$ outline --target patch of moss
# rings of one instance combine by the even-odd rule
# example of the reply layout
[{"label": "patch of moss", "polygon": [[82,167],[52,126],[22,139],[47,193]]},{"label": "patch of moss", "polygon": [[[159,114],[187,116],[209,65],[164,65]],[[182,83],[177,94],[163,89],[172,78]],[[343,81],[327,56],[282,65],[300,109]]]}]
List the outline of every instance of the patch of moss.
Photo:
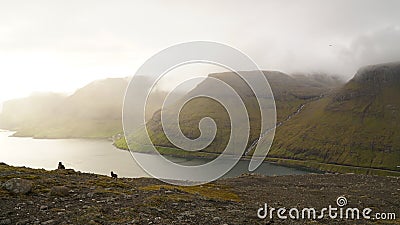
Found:
[{"label": "patch of moss", "polygon": [[129,208],[123,208],[123,211],[127,211],[131,213],[125,214],[120,213],[122,209],[120,209],[118,213],[114,211],[117,209],[112,210],[104,207],[91,206],[83,211],[82,210],[81,216],[77,217],[76,221],[73,221],[74,223],[79,224],[104,224],[104,220],[111,224],[127,224],[132,221],[132,217],[134,213],[133,209]]},{"label": "patch of moss", "polygon": [[10,180],[8,179],[19,178],[29,180],[35,180],[40,179],[40,177],[36,175],[28,174],[9,174],[11,175],[6,175],[1,177],[1,179]]},{"label": "patch of moss", "polygon": [[185,202],[193,200],[194,197],[190,195],[186,194],[169,194],[167,195],[153,195],[149,197],[146,198],[147,202],[146,206],[151,206],[156,207],[160,205],[161,204],[165,204],[163,203],[169,204],[172,202]]},{"label": "patch of moss", "polygon": [[0,196],[9,196],[10,194],[8,191],[4,190],[1,188],[0,189]]},{"label": "patch of moss", "polygon": [[161,185],[155,185],[147,186],[140,188],[141,190],[150,191],[158,191],[162,189],[169,190],[176,190],[190,194],[194,195],[198,195],[206,199],[220,201],[228,201],[239,202],[240,200],[239,196],[235,193],[231,191],[229,187],[225,186],[218,185],[212,184],[204,184],[206,185],[194,186],[183,186]]},{"label": "patch of moss", "polygon": [[99,178],[95,179],[87,181],[88,186],[89,185],[92,185],[105,188],[128,188],[129,186],[129,185],[118,179],[104,178]]}]

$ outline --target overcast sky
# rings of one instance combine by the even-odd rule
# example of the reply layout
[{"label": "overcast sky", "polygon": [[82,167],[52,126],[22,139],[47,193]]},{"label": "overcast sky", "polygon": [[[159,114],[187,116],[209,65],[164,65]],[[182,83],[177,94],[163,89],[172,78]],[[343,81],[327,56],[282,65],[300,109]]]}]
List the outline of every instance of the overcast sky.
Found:
[{"label": "overcast sky", "polygon": [[340,75],[349,79],[361,65],[400,60],[400,1],[353,1],[345,0],[325,1],[204,1],[114,1],[88,0],[4,1],[0,0],[0,102],[10,98],[26,96],[35,91],[54,91],[69,92],[93,80],[108,77],[122,77],[133,75],[138,67],[149,57],[160,50],[177,43],[195,40],[209,40],[228,44],[245,52],[264,70],[278,70],[289,73],[302,72],[322,72]]}]

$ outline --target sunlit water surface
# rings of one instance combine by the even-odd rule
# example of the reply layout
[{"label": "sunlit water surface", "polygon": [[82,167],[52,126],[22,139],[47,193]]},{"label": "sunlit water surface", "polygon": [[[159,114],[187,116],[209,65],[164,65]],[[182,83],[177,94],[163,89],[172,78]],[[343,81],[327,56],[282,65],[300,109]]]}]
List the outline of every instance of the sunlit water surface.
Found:
[{"label": "sunlit water surface", "polygon": [[[149,177],[134,160],[129,152],[115,148],[110,141],[94,139],[37,139],[27,138],[9,137],[13,133],[8,131],[0,131],[0,161],[13,166],[24,166],[32,168],[42,168],[50,170],[56,169],[59,161],[62,161],[65,166],[79,171],[107,175],[112,171],[116,172],[122,177]],[[254,172],[265,175],[278,175],[301,174],[310,173],[308,171],[276,165],[265,162]],[[248,172],[248,161],[241,161],[224,177],[234,177]],[[181,164],[190,165],[197,165],[207,161],[204,159],[193,159],[173,158],[175,162],[179,161]],[[145,155],[147,160],[153,160],[156,166],[159,159],[153,155]],[[179,174],[175,174],[176,177],[167,177],[172,179],[181,178]]]}]

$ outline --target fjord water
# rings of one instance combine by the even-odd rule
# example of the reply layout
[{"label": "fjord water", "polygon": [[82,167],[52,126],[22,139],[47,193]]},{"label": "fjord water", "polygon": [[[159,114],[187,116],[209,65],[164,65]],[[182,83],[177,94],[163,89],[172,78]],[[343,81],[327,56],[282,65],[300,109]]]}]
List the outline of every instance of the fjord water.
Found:
[{"label": "fjord water", "polygon": [[[43,168],[49,170],[56,169],[59,161],[62,161],[67,168],[71,168],[78,171],[107,175],[109,175],[111,170],[123,177],[149,177],[134,160],[128,151],[120,150],[114,147],[110,141],[97,139],[39,139],[10,137],[13,132],[5,131],[0,131],[0,161],[13,166],[24,166],[32,168]],[[301,174],[309,173],[308,171],[276,165],[265,162],[254,172],[265,175],[278,175]],[[248,172],[248,161],[241,161],[224,177],[234,177]],[[191,159],[173,158],[173,161],[178,161],[182,164],[189,165],[198,165],[207,162],[203,159]],[[146,155],[146,159],[154,161],[155,164],[159,163],[157,158],[152,155]],[[166,178],[176,179],[183,178],[178,174],[176,176]]]}]

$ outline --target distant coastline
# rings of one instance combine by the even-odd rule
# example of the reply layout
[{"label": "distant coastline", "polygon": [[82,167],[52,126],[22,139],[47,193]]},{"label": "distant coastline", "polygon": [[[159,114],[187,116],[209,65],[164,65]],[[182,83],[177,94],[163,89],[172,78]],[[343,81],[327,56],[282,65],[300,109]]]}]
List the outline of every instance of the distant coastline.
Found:
[{"label": "distant coastline", "polygon": [[[264,161],[274,164],[289,167],[312,171],[316,172],[339,173],[351,173],[368,175],[391,176],[400,176],[400,171],[382,169],[378,168],[359,167],[350,165],[346,165],[329,163],[324,163],[311,161],[286,158],[267,157]],[[216,158],[219,154],[215,153],[203,152],[191,152],[190,155],[179,150],[174,148],[159,146],[157,146],[158,151],[163,155],[176,157],[183,158],[199,158],[212,159]],[[154,154],[151,151],[143,150],[141,151],[134,151],[139,153]],[[252,156],[242,156],[240,160],[250,160]],[[118,149],[130,151],[125,147],[119,147],[114,142],[114,144]]]},{"label": "distant coastline", "polygon": [[[400,176],[400,171],[376,168],[360,167],[349,165],[316,162],[312,161],[293,159],[289,158],[267,157],[265,161],[273,164],[300,169],[313,171],[318,173],[322,172],[333,173],[350,173],[370,175],[391,176]],[[203,152],[196,152],[196,154],[184,154],[177,149],[163,146],[157,146],[160,153],[166,156],[170,156],[179,158],[192,159],[212,159],[216,158],[219,154],[215,153]],[[26,138],[41,139],[58,140],[67,139],[77,139],[100,140],[105,140],[109,141],[112,145],[118,149],[128,151],[127,147],[123,146],[114,141],[112,137],[106,138],[80,137],[64,137],[60,138],[50,137],[40,137],[24,136],[18,135],[18,132],[1,129],[0,128],[0,132],[14,132],[10,137]],[[144,151],[136,151],[134,152],[149,154],[155,154],[150,151],[142,150]],[[240,160],[250,160],[251,156],[242,156]]]}]

